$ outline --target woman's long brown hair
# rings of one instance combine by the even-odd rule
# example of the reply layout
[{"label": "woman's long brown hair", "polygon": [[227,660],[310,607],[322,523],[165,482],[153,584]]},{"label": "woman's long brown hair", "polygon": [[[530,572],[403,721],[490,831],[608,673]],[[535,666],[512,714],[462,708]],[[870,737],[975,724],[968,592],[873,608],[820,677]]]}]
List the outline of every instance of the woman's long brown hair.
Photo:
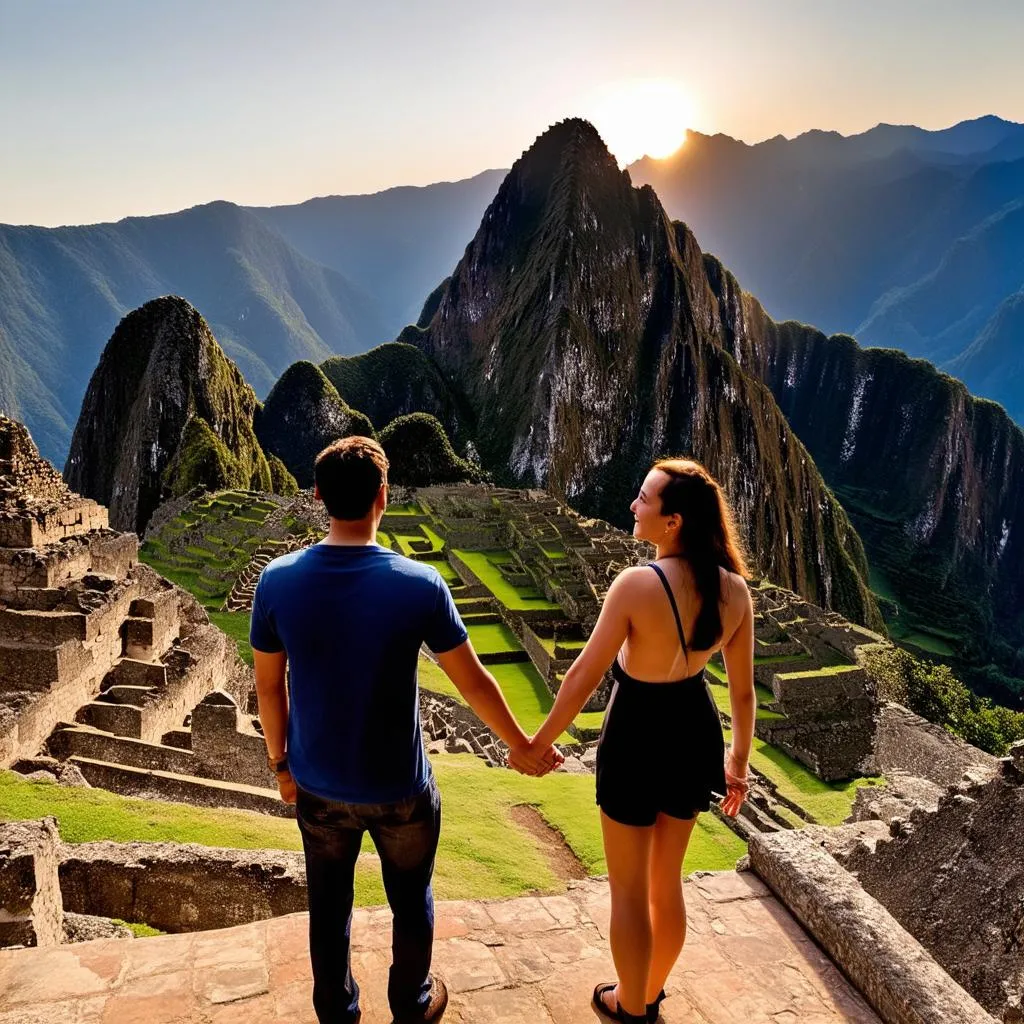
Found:
[{"label": "woman's long brown hair", "polygon": [[704,467],[695,461],[683,459],[662,459],[653,466],[669,476],[660,493],[662,515],[680,514],[682,521],[680,535],[681,555],[692,567],[701,604],[690,643],[695,650],[708,650],[720,639],[722,632],[720,607],[721,585],[719,566],[747,578],[749,573],[731,508],[719,484]]}]

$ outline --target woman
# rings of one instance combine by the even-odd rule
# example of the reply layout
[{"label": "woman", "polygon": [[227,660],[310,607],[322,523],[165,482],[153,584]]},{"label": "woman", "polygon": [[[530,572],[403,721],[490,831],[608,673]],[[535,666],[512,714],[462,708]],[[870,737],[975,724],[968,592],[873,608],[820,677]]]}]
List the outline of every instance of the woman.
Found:
[{"label": "woman", "polygon": [[[664,994],[663,986],[684,945],[686,922],[681,880],[682,862],[698,812],[709,810],[712,794],[723,794],[723,811],[735,816],[744,801],[756,703],[753,679],[753,613],[744,564],[730,510],[718,484],[700,464],[673,458],[655,463],[630,507],[634,515],[633,536],[657,546],[653,564],[625,569],[612,584],[589,642],[564,679],[553,708],[533,740],[533,749],[545,750],[575,718],[611,665],[615,681],[597,751],[597,792],[611,892],[610,946],[619,981],[595,988],[594,1008],[608,1019],[626,1022],[656,1021]],[[729,680],[733,739],[726,753],[718,713],[704,679],[705,664],[718,649],[723,653]]]}]

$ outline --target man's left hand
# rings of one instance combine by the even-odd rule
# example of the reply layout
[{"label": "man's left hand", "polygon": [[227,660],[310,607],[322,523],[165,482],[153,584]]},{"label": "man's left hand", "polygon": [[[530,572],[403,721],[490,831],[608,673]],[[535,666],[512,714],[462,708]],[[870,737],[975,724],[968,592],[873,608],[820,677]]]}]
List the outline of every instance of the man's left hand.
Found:
[{"label": "man's left hand", "polygon": [[295,781],[290,772],[286,771],[276,773],[276,779],[279,791],[282,801],[288,804],[295,804],[297,800],[297,789]]}]

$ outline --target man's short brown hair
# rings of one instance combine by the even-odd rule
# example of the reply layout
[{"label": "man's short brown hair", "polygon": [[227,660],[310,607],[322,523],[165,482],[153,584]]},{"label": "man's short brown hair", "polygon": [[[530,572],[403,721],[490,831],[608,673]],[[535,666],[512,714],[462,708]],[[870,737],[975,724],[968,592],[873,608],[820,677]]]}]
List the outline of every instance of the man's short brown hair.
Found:
[{"label": "man's short brown hair", "polygon": [[317,488],[330,516],[335,519],[355,521],[367,517],[382,484],[387,484],[388,460],[382,447],[376,440],[362,436],[349,436],[333,442],[317,455],[314,467],[314,477]]}]

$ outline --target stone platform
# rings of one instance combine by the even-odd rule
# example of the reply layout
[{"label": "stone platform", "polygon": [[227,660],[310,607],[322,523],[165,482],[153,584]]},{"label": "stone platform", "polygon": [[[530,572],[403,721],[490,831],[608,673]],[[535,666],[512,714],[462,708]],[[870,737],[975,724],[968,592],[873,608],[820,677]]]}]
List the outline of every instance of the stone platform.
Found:
[{"label": "stone platform", "polygon": [[[311,1007],[306,914],[296,914],[230,929],[135,940],[101,940],[75,945],[0,952],[0,1024],[311,1024],[317,1022]],[[607,880],[591,879],[571,884],[566,894],[495,901],[451,901],[438,904],[434,967],[448,983],[452,999],[445,1020],[451,1024],[589,1024],[599,1018],[589,1006],[593,984],[614,977],[607,941],[609,902]],[[686,948],[668,983],[662,1018],[667,1024],[817,1024],[877,1022],[879,1018],[761,882],[750,873],[725,872],[691,877],[685,887],[690,926]],[[386,908],[356,911],[353,968],[362,989],[363,1024],[384,1024],[391,1020],[385,997],[390,948],[390,915]]]}]

